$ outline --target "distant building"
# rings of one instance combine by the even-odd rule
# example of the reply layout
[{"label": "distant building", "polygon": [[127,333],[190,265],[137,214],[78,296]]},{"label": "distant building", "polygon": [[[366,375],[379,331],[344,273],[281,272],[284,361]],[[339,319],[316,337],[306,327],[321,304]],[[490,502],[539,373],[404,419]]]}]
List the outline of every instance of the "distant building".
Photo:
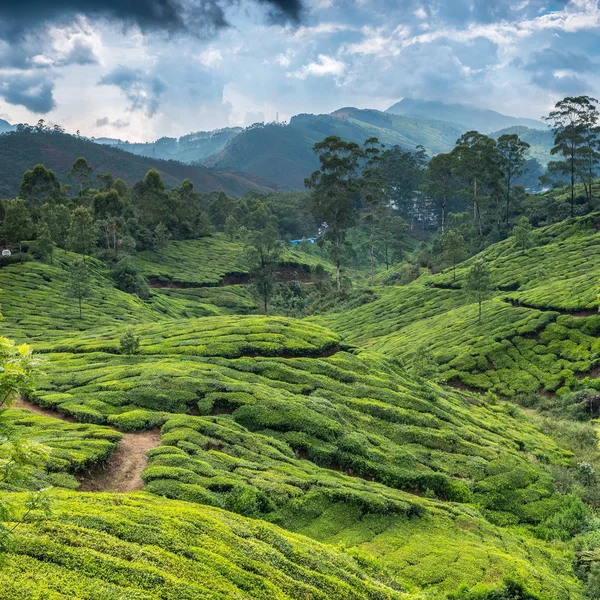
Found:
[{"label": "distant building", "polygon": [[1,255],[4,257],[10,257],[12,254],[10,250],[8,249],[3,249]]},{"label": "distant building", "polygon": [[309,243],[313,244],[317,242],[317,238],[302,238],[304,239],[291,240],[290,243],[293,246],[302,244],[303,243]]}]

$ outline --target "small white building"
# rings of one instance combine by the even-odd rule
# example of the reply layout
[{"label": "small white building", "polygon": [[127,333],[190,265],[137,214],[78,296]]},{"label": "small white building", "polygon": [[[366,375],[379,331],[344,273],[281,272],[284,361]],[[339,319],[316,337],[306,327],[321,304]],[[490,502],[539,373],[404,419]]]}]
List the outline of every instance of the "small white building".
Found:
[{"label": "small white building", "polygon": [[3,249],[1,255],[4,257],[10,257],[12,254],[10,250],[8,249]]}]

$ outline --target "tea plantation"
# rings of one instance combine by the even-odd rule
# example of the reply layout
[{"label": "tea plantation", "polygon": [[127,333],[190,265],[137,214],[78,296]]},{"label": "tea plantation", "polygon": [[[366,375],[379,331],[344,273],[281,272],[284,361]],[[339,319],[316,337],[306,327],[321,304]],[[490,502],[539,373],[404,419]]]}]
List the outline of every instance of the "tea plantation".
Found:
[{"label": "tea plantation", "polygon": [[[569,220],[535,231],[535,245],[525,253],[515,246],[512,238],[494,245],[457,268],[455,282],[451,269],[439,275],[424,275],[406,286],[376,289],[380,296],[375,302],[348,312],[327,314],[314,320],[340,333],[346,342],[363,345],[400,360],[408,367],[425,347],[431,353],[438,378],[484,391],[489,390],[507,397],[525,393],[552,392],[565,388],[596,387],[596,381],[585,379],[600,361],[600,353],[597,282],[600,278],[600,238],[597,232],[598,214]],[[494,290],[483,304],[483,321],[478,323],[476,302],[464,287],[466,273],[475,260],[485,259],[490,269]]]},{"label": "tea plantation", "polygon": [[[14,408],[0,414],[40,459],[19,482],[0,483],[4,500],[17,508],[6,517],[15,527],[0,569],[0,598],[178,599],[222,598],[460,600],[584,600],[584,586],[600,544],[596,467],[600,468],[595,439],[575,434],[557,418],[552,429],[536,412],[522,411],[508,400],[543,391],[548,399],[583,390],[600,390],[595,370],[600,361],[600,321],[596,288],[600,275],[598,217],[593,214],[534,231],[535,245],[523,253],[510,238],[483,251],[495,287],[483,303],[481,324],[476,300],[466,287],[467,273],[477,256],[451,270],[424,275],[404,286],[374,286],[373,302],[302,319],[257,314],[257,302],[246,283],[242,246],[220,234],[199,240],[169,242],[159,250],[138,253],[134,261],[153,286],[147,301],[116,288],[104,263],[88,258],[93,280],[81,317],[66,289],[73,255],[58,250],[52,264],[29,261],[0,268],[1,334],[33,346],[38,364],[34,389],[26,399],[63,420]],[[135,434],[155,431],[157,445],[142,457],[143,492],[120,494],[77,492],[78,482],[136,464]],[[287,251],[279,268],[306,274],[319,262],[317,255]],[[29,491],[52,486],[52,514],[25,509]],[[140,343],[128,353],[121,344],[125,330]],[[501,595],[513,585],[523,594]],[[425,356],[428,373],[415,368]]]}]

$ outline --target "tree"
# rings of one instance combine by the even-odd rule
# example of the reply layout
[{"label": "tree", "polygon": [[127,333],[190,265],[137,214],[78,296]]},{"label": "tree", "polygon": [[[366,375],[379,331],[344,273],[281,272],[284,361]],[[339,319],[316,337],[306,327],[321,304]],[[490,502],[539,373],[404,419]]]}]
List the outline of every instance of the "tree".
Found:
[{"label": "tree", "polygon": [[228,215],[225,221],[224,232],[229,239],[233,241],[236,234],[240,227],[238,222],[233,215]]},{"label": "tree", "polygon": [[481,323],[482,317],[482,303],[488,296],[492,289],[491,273],[488,266],[483,259],[478,259],[468,271],[466,279],[466,289],[470,291],[478,303],[478,322]]},{"label": "tree", "polygon": [[60,204],[54,205],[46,202],[41,208],[40,215],[41,213],[40,221],[48,227],[53,241],[57,245],[66,249],[71,222],[71,214],[67,206]]},{"label": "tree", "polygon": [[91,206],[95,219],[108,219],[122,216],[124,208],[124,203],[116,190],[112,189],[106,192],[102,192],[94,195]]},{"label": "tree", "polygon": [[146,279],[137,266],[137,265],[127,257],[118,261],[111,270],[111,274],[118,288],[125,292],[138,295],[143,300],[147,300],[150,295],[149,287]]},{"label": "tree", "polygon": [[[17,346],[10,340],[0,337],[0,483],[10,489],[24,483],[29,488],[28,476],[31,472],[43,469],[47,463],[48,457],[41,447],[29,447],[22,438],[20,431],[6,417],[7,409],[22,395],[30,393],[33,389],[34,374],[37,366],[32,354],[31,348],[26,345]],[[7,505],[0,496],[0,554],[8,549],[12,533],[35,511],[42,510],[46,515],[50,511],[50,499],[47,492],[43,490],[30,494],[24,505],[22,514],[15,510],[15,506]]]},{"label": "tree", "polygon": [[140,338],[130,329],[121,337],[120,342],[120,349],[121,353],[130,356],[138,353],[140,345]]},{"label": "tree", "polygon": [[465,185],[465,190],[470,197],[473,207],[473,218],[477,224],[480,236],[483,235],[481,202],[485,196],[492,193],[500,178],[499,163],[498,155],[496,151],[496,141],[475,131],[471,131],[461,136],[451,154],[453,158],[456,173],[461,177]]},{"label": "tree", "polygon": [[26,207],[23,199],[15,199],[6,203],[3,223],[2,228],[2,234],[7,242],[13,244],[18,244],[19,248],[19,256],[22,261],[22,241],[32,235],[33,231],[33,225],[29,211]]},{"label": "tree", "polygon": [[587,96],[567,97],[557,103],[554,110],[544,119],[549,123],[554,135],[554,145],[551,151],[552,156],[560,156],[562,160],[550,162],[548,166],[549,173],[557,175],[563,174],[568,176],[570,191],[570,213],[574,217],[575,193],[575,187],[578,177],[585,173],[583,179],[586,183],[586,194],[589,186],[589,191],[591,195],[591,182],[589,168],[593,174],[600,158],[597,154],[598,146],[598,134],[597,123],[598,119],[597,100]]},{"label": "tree", "polygon": [[364,201],[368,208],[368,216],[370,227],[369,245],[370,267],[370,284],[373,285],[374,281],[375,249],[375,238],[379,212],[378,210],[385,200],[386,194],[386,188],[381,169],[382,155],[382,146],[377,138],[371,137],[365,141],[363,148],[363,153],[366,160],[361,177],[361,189]]},{"label": "tree", "polygon": [[439,207],[441,219],[441,226],[442,234],[445,234],[446,216],[446,211],[448,200],[453,190],[453,158],[451,154],[438,154],[428,162],[425,178],[424,190]]},{"label": "tree", "polygon": [[20,186],[19,197],[23,199],[27,207],[33,211],[37,211],[41,205],[47,202],[54,203],[62,200],[62,194],[60,182],[53,171],[45,168],[43,164],[38,164],[24,174]]},{"label": "tree", "polygon": [[506,203],[505,220],[507,226],[509,222],[510,204],[512,191],[514,182],[525,174],[527,170],[526,164],[527,164],[526,154],[530,147],[528,143],[523,141],[515,134],[506,134],[501,136],[498,140],[496,148],[500,159],[500,170],[502,174],[504,185]]},{"label": "tree", "polygon": [[69,272],[68,289],[67,289],[69,296],[76,300],[77,300],[79,308],[79,318],[83,319],[82,300],[90,296],[91,292],[91,274],[87,265],[84,261],[77,261],[70,266]]},{"label": "tree", "polygon": [[38,235],[36,241],[36,247],[42,259],[50,259],[50,263],[52,264],[53,260],[54,245],[49,227],[45,224],[42,224],[38,231]]},{"label": "tree", "polygon": [[383,153],[381,170],[388,188],[387,192],[390,202],[404,219],[408,221],[413,230],[415,219],[424,211],[421,202],[424,198],[419,193],[419,188],[423,182],[426,159],[426,154],[423,146],[418,146],[415,152],[403,151],[399,146],[395,146]]},{"label": "tree", "polygon": [[360,189],[358,169],[362,151],[356,143],[344,141],[336,136],[330,136],[313,146],[321,167],[305,180],[305,186],[312,190],[311,203],[311,212],[320,223],[327,223],[327,231],[321,239],[331,242],[330,255],[335,265],[337,290],[342,291],[341,265],[347,229],[355,225],[357,218],[355,200]]},{"label": "tree", "polygon": [[85,158],[79,157],[73,165],[68,175],[77,182],[79,187],[79,195],[81,196],[85,188],[89,186],[91,176],[93,172],[92,167],[88,163]]},{"label": "tree", "polygon": [[170,233],[166,226],[161,222],[155,227],[153,238],[155,248],[163,248],[168,242],[171,237]]},{"label": "tree", "polygon": [[388,205],[379,209],[379,229],[377,235],[377,242],[379,250],[387,269],[397,261],[401,259],[403,254],[403,245],[408,227],[406,221],[395,213]]},{"label": "tree", "polygon": [[515,239],[515,245],[520,248],[524,254],[527,249],[531,247],[533,239],[531,233],[533,228],[526,216],[521,217],[521,218],[513,229],[512,233]]},{"label": "tree", "polygon": [[78,207],[73,211],[69,233],[69,243],[72,250],[77,253],[82,254],[84,263],[87,255],[91,254],[92,250],[96,244],[97,240],[97,232],[96,225],[89,210],[84,207]]},{"label": "tree", "polygon": [[249,237],[249,241],[246,251],[247,260],[250,266],[250,278],[263,302],[265,313],[267,313],[269,300],[273,292],[275,272],[280,260],[282,249],[281,243],[276,226],[271,221],[264,230],[252,231]]},{"label": "tree", "polygon": [[453,270],[453,282],[456,282],[456,265],[466,258],[466,244],[462,235],[452,229],[446,233],[442,242],[442,246],[443,256],[451,262]]},{"label": "tree", "polygon": [[600,163],[600,127],[598,123],[600,118],[597,106],[598,100],[588,97],[581,112],[580,123],[582,131],[583,144],[579,152],[580,163],[579,172],[580,179],[583,184],[587,199],[588,209],[592,210],[593,198],[593,184],[597,176]]},{"label": "tree", "polygon": [[169,228],[170,224],[176,217],[175,203],[172,195],[168,192],[159,172],[151,168],[147,173],[144,180],[136,182],[132,189],[132,203],[136,212],[143,224],[152,231],[161,222]]}]

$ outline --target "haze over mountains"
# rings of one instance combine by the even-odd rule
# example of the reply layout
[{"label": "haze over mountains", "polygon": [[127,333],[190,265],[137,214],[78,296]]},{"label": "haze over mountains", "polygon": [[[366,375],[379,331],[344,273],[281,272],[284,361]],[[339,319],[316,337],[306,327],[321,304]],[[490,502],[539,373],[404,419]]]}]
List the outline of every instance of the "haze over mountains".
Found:
[{"label": "haze over mountains", "polygon": [[[183,165],[159,165],[169,185],[173,169],[179,175],[190,177],[203,192],[210,185],[217,184],[229,193],[241,193],[253,187],[260,189],[283,187],[302,189],[305,178],[319,166],[312,149],[315,143],[332,134],[361,145],[367,138],[375,136],[388,147],[397,145],[408,151],[422,145],[430,156],[450,151],[459,137],[469,130],[476,130],[496,138],[505,133],[515,133],[530,144],[531,175],[524,185],[535,188],[538,176],[549,160],[553,139],[551,133],[542,121],[509,116],[494,111],[461,104],[447,104],[406,98],[384,111],[346,107],[327,114],[301,114],[292,118],[289,123],[258,123],[246,128],[235,127],[194,133],[178,138],[165,137],[149,143],[136,143],[110,138],[92,140],[106,148],[102,151],[86,146],[85,157],[93,163],[96,153],[100,163],[105,163],[112,149],[118,149],[145,159],[123,159],[123,154],[114,155],[110,162],[117,164],[124,160],[122,169],[125,180],[131,172],[133,178],[139,178],[143,169],[157,167],[151,160],[160,159],[187,164],[191,170],[186,176]],[[68,153],[63,147],[60,161],[46,148],[33,153],[61,174],[77,157],[74,144]],[[14,173],[19,173],[33,165],[32,159],[15,165]],[[0,192],[13,193],[17,180],[6,183]],[[12,131],[16,127],[0,120],[0,132]],[[217,175],[214,170],[228,172]]]},{"label": "haze over mountains", "polygon": [[549,160],[553,136],[542,121],[509,116],[490,110],[464,105],[405,99],[384,111],[346,107],[327,114],[301,114],[292,118],[289,123],[256,124],[244,129],[231,128],[188,135],[179,139],[165,138],[146,144],[130,144],[112,140],[97,140],[140,155],[206,165],[214,168],[247,172],[284,187],[301,188],[305,179],[318,165],[312,149],[314,144],[331,134],[361,144],[369,137],[376,136],[388,147],[398,145],[407,151],[422,145],[430,156],[451,150],[459,137],[468,130],[475,130],[497,137],[505,133],[516,133],[531,145],[530,158],[535,159],[544,167]]}]

